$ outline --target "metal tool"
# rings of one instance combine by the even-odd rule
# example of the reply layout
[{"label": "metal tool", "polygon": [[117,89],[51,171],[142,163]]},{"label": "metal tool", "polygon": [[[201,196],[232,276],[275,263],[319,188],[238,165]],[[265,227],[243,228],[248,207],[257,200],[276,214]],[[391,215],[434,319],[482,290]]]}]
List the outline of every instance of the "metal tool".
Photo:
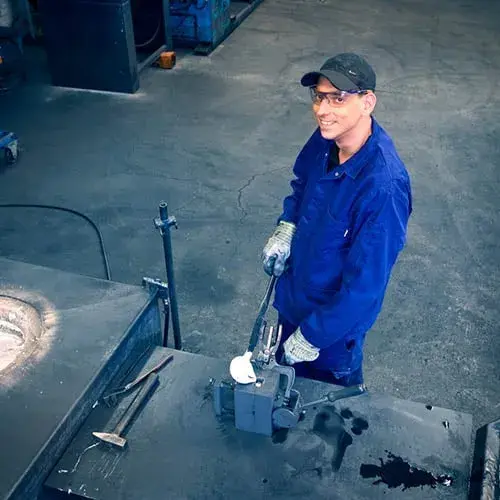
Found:
[{"label": "metal tool", "polygon": [[301,405],[301,411],[309,407],[325,403],[332,403],[338,400],[355,396],[359,395],[367,391],[365,384],[359,384],[361,385],[350,386],[337,391],[332,391],[327,394],[323,397],[317,400]]},{"label": "metal tool", "polygon": [[249,345],[245,354],[233,358],[230,364],[230,373],[232,378],[237,382],[241,384],[248,384],[256,381],[256,374],[251,362],[252,355],[263,329],[265,315],[268,309],[271,295],[273,291],[276,280],[276,276],[272,275],[270,279],[263,299],[260,305],[257,317],[252,330],[250,338]]},{"label": "metal tool", "polygon": [[264,331],[259,337],[259,342],[252,354],[251,362],[255,368],[256,378],[255,382],[242,384],[233,382],[229,383],[222,381],[218,384],[214,384],[214,407],[216,416],[228,415],[234,415],[235,427],[240,430],[271,436],[279,425],[274,416],[281,411],[296,415],[300,399],[300,393],[292,388],[295,381],[295,371],[293,367],[280,365],[276,362],[275,355],[281,339],[282,326],[278,325],[276,329],[273,325],[267,330],[264,326]]},{"label": "metal tool", "polygon": [[150,373],[136,396],[128,407],[111,433],[101,432],[93,432],[92,435],[102,441],[121,448],[124,448],[127,443],[127,439],[121,436],[121,435],[131,421],[142,404],[156,385],[158,383],[159,377],[157,373]]},{"label": "metal tool", "polygon": [[[275,282],[277,277],[272,276],[270,280],[251,335],[248,350],[244,355],[232,360],[230,370],[231,376],[237,383],[227,383],[223,381],[218,384],[214,384],[214,407],[216,415],[230,414],[234,415],[236,429],[253,432],[270,436],[281,424],[285,420],[290,420],[289,415],[293,415],[293,421],[298,421],[298,409],[300,402],[300,393],[292,388],[295,381],[295,369],[291,366],[283,366],[276,362],[276,353],[281,341],[283,328],[281,324],[267,328],[265,317]],[[283,412],[284,416],[280,417]]]},{"label": "metal tool", "polygon": [[287,406],[283,406],[275,410],[272,415],[274,428],[291,428],[298,424],[301,415],[305,413],[307,408],[317,405],[329,402],[332,403],[338,400],[356,396],[366,392],[366,387],[363,385],[358,385],[354,386],[348,387],[336,391],[332,391],[323,397],[319,399],[305,404],[301,402],[301,397],[293,409]]},{"label": "metal tool", "polygon": [[167,364],[173,359],[173,354],[169,354],[162,359],[158,364],[153,367],[137,377],[136,379],[122,387],[113,391],[114,392],[109,393],[103,397],[103,400],[108,407],[115,406],[119,395],[121,395],[129,391],[135,387],[148,377],[150,374],[158,371]]}]

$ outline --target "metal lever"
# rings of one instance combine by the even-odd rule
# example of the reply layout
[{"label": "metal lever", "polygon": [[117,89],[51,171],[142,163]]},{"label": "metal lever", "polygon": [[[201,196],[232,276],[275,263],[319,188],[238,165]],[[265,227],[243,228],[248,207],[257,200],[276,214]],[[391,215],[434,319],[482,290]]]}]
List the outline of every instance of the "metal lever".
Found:
[{"label": "metal lever", "polygon": [[323,397],[317,400],[301,405],[300,410],[316,405],[329,402],[332,403],[338,400],[355,396],[359,395],[367,391],[365,384],[358,385],[349,387],[336,391],[332,391]]}]

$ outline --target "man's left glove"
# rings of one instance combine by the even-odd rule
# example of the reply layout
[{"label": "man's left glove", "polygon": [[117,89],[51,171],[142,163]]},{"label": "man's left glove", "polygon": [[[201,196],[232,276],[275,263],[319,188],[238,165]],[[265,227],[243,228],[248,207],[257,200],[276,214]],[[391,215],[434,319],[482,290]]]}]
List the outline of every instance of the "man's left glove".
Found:
[{"label": "man's left glove", "polygon": [[283,344],[285,360],[287,364],[292,365],[295,363],[307,361],[308,362],[313,361],[319,357],[320,349],[309,343],[304,337],[299,327]]}]

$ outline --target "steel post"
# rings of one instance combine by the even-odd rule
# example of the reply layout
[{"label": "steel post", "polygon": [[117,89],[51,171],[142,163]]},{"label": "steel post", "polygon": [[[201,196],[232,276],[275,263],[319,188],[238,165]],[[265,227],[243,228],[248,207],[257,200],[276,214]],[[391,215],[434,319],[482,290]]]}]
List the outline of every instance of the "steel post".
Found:
[{"label": "steel post", "polygon": [[177,229],[177,222],[174,216],[169,217],[167,203],[161,201],[159,208],[160,217],[155,220],[155,225],[159,230],[162,237],[164,252],[170,305],[175,348],[182,349],[182,344],[179,320],[178,308],[175,284],[172,249],[170,233],[170,226],[174,225]]}]

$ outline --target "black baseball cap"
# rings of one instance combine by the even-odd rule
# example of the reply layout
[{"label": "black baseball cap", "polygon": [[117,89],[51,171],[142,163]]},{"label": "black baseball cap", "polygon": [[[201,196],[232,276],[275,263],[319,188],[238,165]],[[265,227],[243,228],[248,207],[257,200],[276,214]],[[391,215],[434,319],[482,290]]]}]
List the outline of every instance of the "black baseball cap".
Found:
[{"label": "black baseball cap", "polygon": [[301,82],[303,86],[310,87],[316,85],[321,75],[329,80],[333,86],[340,90],[346,91],[359,90],[370,90],[374,91],[376,86],[376,76],[374,70],[362,56],[352,53],[342,53],[328,59],[321,67],[319,71],[315,71],[307,73],[302,77]]}]

